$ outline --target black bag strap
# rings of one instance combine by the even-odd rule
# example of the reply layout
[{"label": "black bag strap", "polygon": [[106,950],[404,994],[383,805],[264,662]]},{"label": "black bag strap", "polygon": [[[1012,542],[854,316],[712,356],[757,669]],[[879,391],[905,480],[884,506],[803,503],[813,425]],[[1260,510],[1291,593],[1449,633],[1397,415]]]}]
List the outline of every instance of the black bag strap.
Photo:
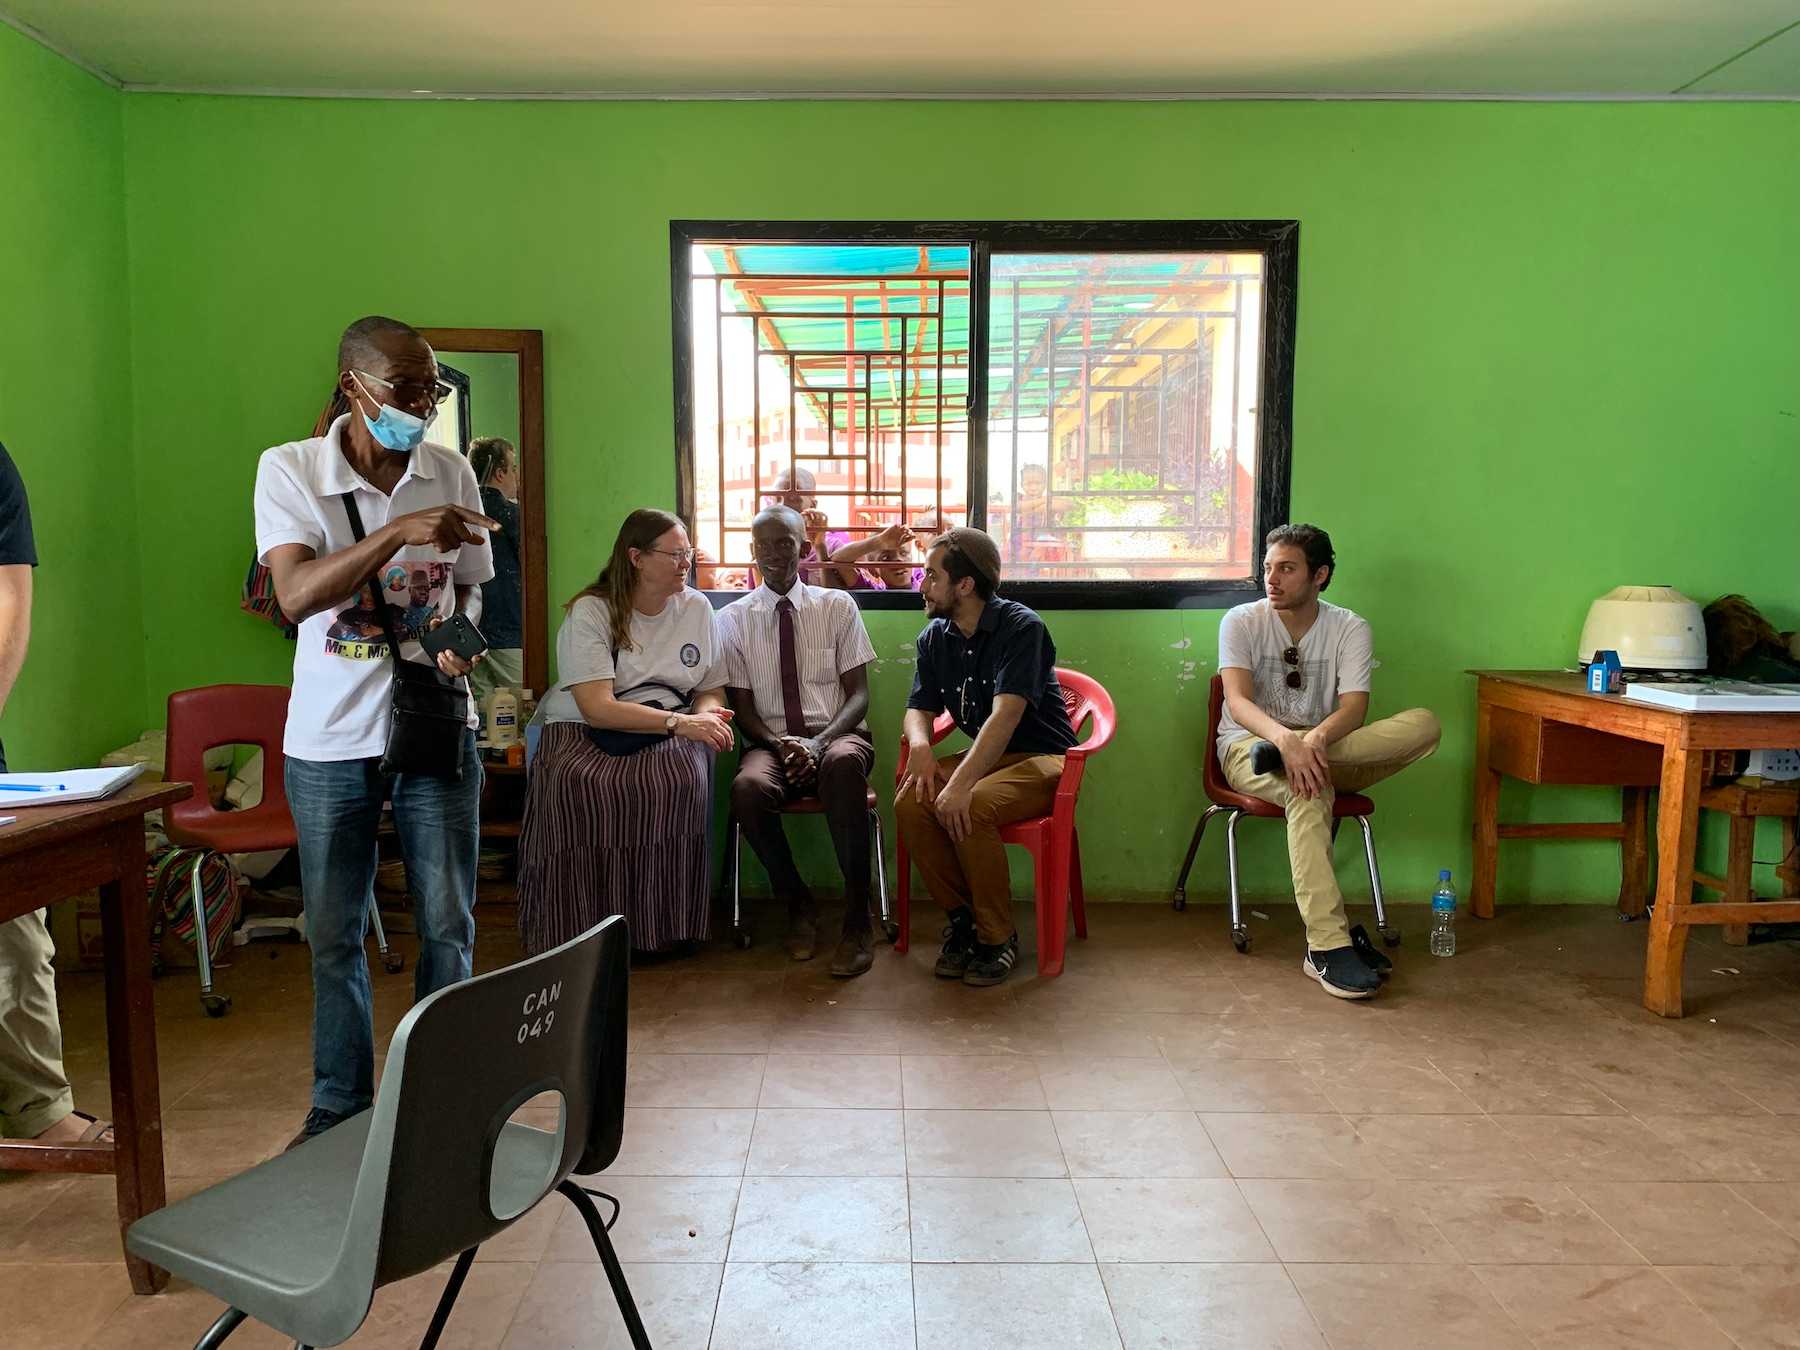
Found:
[{"label": "black bag strap", "polygon": [[[391,617],[390,608],[376,583],[376,577],[372,574],[369,580],[369,589],[375,609],[390,644],[390,654],[396,665],[397,675],[401,656],[400,642]],[[365,538],[365,533],[353,492],[346,492],[340,495],[349,519],[354,540],[359,543]]]}]

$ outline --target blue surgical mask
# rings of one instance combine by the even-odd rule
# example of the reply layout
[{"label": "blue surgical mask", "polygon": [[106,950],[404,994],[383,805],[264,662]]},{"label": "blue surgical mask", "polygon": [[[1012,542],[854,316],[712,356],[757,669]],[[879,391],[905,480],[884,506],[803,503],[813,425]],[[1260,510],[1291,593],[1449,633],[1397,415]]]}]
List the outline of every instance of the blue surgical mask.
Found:
[{"label": "blue surgical mask", "polygon": [[[394,406],[381,404],[378,418],[362,415],[369,432],[379,444],[390,451],[402,454],[410,453],[423,441],[428,424],[424,419]],[[368,392],[365,384],[363,388],[367,396]]]}]

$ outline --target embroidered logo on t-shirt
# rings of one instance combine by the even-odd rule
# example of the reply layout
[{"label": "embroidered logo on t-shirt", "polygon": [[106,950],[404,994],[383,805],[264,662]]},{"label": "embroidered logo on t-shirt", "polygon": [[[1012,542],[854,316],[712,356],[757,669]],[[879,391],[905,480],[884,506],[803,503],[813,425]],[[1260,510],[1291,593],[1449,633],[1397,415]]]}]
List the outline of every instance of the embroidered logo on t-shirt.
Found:
[{"label": "embroidered logo on t-shirt", "polygon": [[680,658],[684,666],[690,668],[697,667],[700,661],[700,651],[696,644],[688,643],[683,645],[680,651]]}]

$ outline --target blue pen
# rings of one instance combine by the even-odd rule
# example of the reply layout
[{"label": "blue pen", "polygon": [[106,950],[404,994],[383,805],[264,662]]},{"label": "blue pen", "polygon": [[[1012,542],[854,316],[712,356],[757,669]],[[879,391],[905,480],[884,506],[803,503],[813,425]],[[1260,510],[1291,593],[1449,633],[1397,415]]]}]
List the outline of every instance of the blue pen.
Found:
[{"label": "blue pen", "polygon": [[44,793],[66,792],[68,788],[63,785],[41,785],[0,783],[0,791],[10,791]]}]

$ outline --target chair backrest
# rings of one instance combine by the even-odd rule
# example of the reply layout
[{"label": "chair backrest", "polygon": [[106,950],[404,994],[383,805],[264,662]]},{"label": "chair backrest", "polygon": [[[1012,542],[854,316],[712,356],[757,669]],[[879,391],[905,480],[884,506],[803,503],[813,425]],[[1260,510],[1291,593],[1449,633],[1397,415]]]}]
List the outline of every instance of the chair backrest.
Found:
[{"label": "chair backrest", "polygon": [[1116,727],[1116,715],[1113,701],[1104,687],[1091,677],[1070,668],[1056,667],[1055,673],[1062,690],[1072,726],[1079,739],[1084,721],[1091,720],[1092,724],[1089,736],[1083,744],[1089,752],[1100,750],[1111,738]]},{"label": "chair backrest", "polygon": [[165,830],[173,842],[204,847],[206,827],[223,814],[213,807],[205,790],[205,754],[220,745],[255,745],[263,751],[261,802],[247,811],[229,813],[238,829],[265,819],[273,828],[292,831],[291,814],[285,794],[282,746],[290,692],[283,686],[225,684],[172,692],[167,703],[165,779],[194,783],[198,790],[186,800],[165,808]]},{"label": "chair backrest", "polygon": [[[625,920],[615,916],[549,952],[435,992],[410,1010],[392,1038],[356,1189],[343,1261],[372,1260],[376,1287],[423,1271],[499,1233],[572,1172],[594,1173],[610,1165],[621,1148],[625,1086],[629,939]],[[512,1212],[497,1216],[490,1201],[497,1150],[519,1142],[520,1126],[503,1129],[513,1112],[536,1095],[553,1089],[563,1096],[563,1129],[556,1135],[523,1136],[543,1159],[542,1188],[522,1197]]]},{"label": "chair backrest", "polygon": [[1207,738],[1203,762],[1203,788],[1208,798],[1216,803],[1240,796],[1225,779],[1218,756],[1217,745],[1220,724],[1224,706],[1224,689],[1222,677],[1215,674],[1210,681],[1208,709]]}]

